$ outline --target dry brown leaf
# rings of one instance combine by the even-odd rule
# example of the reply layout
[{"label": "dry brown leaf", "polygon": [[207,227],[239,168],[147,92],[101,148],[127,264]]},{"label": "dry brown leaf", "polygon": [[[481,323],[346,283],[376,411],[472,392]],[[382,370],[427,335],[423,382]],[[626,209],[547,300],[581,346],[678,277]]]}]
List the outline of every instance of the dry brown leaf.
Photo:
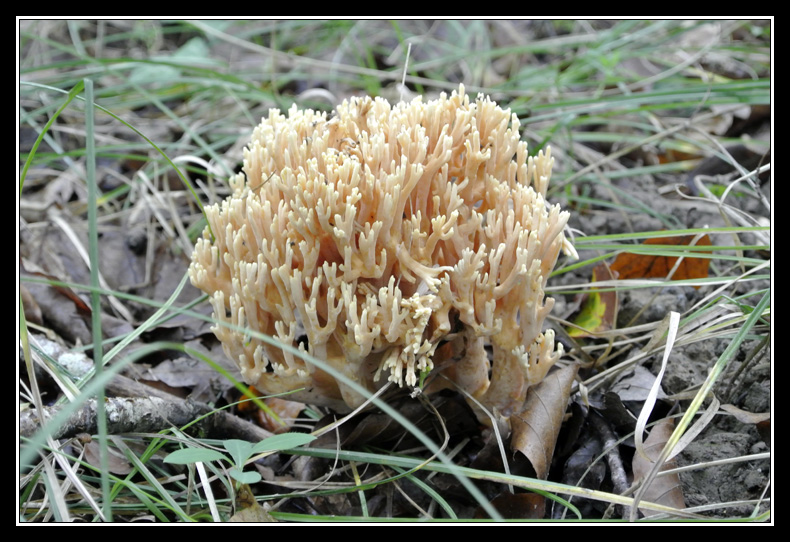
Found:
[{"label": "dry brown leaf", "polygon": [[523,411],[511,417],[512,433],[511,448],[520,452],[528,458],[534,469],[538,478],[544,479],[548,474],[554,450],[570,395],[570,391],[578,369],[577,365],[573,364],[551,373],[539,384],[529,390]]},{"label": "dry brown leaf", "polygon": [[[493,499],[491,503],[503,518],[508,519],[543,519],[545,515],[545,497],[535,493],[520,493],[516,494],[508,493],[503,493]],[[479,508],[475,513],[475,518],[482,519],[488,518],[487,512]]]},{"label": "dry brown leaf", "polygon": [[[652,255],[648,254],[635,254],[627,252],[620,253],[611,266],[611,270],[618,273],[620,279],[651,278],[666,278],[679,258],[673,257]],[[686,256],[681,262],[671,278],[675,280],[683,280],[701,278],[706,278],[708,274],[709,259]],[[694,239],[695,235],[678,236],[655,238],[645,240],[644,245],[672,245],[676,246],[689,245]],[[711,246],[710,236],[704,235],[696,242],[695,246]]]},{"label": "dry brown leaf", "polygon": [[[650,461],[638,454],[634,455],[632,466],[634,482],[643,481],[653,468],[655,459],[659,456],[674,429],[674,422],[670,417],[656,424],[644,442],[644,450]],[[676,473],[663,476],[658,476],[652,480],[643,494],[643,500],[668,506],[679,509],[685,508],[685,503],[679,477]],[[675,460],[669,460],[661,467],[660,471],[670,470],[677,466]],[[646,516],[653,516],[656,512],[640,508],[641,512]]]},{"label": "dry brown leaf", "polygon": [[[133,468],[130,462],[115,448],[109,446],[107,457],[107,466],[110,473],[120,476],[124,476],[132,472]],[[97,468],[101,468],[102,464],[101,460],[100,447],[97,441],[92,440],[84,444],[84,458],[86,462]]]},{"label": "dry brown leaf", "polygon": [[[429,406],[427,401],[416,401],[410,397],[406,396],[397,401],[391,400],[389,404],[419,429],[429,435],[438,430],[441,432],[436,438],[444,438],[444,432],[454,435],[462,434],[476,427],[476,422],[470,417],[468,407],[465,403],[440,397],[433,397]],[[341,442],[344,447],[375,443],[379,444],[392,440],[397,440],[404,444],[404,430],[402,425],[394,421],[390,415],[379,412],[373,412],[365,416],[357,416],[358,422],[343,424],[350,430],[348,434],[342,437]],[[442,424],[435,423],[441,418]]]},{"label": "dry brown leaf", "polygon": [[[90,317],[92,311],[85,301],[76,294],[71,288],[54,284],[50,287],[58,292],[72,302],[78,312],[85,316]],[[20,261],[20,274],[27,274],[31,276],[49,280],[54,283],[63,281],[63,279],[39,270],[38,266],[23,257]]]},{"label": "dry brown leaf", "polygon": [[287,431],[292,427],[299,415],[306,406],[302,403],[274,397],[264,399],[264,402],[279,419],[273,417],[263,410],[258,410],[258,420],[260,425],[264,428],[274,433]]},{"label": "dry brown leaf", "polygon": [[43,321],[42,312],[36,301],[24,284],[20,284],[19,287],[21,300],[22,300],[25,317],[28,322],[41,326],[43,325]]},{"label": "dry brown leaf", "polygon": [[73,344],[79,342],[83,344],[91,344],[92,338],[90,327],[78,309],[73,300],[63,295],[46,284],[30,283],[27,287],[31,295],[40,309],[43,319],[49,328],[53,330],[67,341]]},{"label": "dry brown leaf", "polygon": [[755,413],[744,410],[730,404],[721,405],[721,409],[727,412],[736,418],[739,422],[747,424],[756,424],[763,421],[770,420],[771,415],[770,412],[762,413]]},{"label": "dry brown leaf", "polygon": [[[642,366],[635,366],[633,373],[621,379],[613,385],[611,391],[617,394],[621,401],[636,401],[641,402],[647,400],[652,388],[655,384],[656,376],[648,369]],[[659,387],[656,399],[665,399],[667,396],[662,387]]]},{"label": "dry brown leaf", "polygon": [[756,423],[756,427],[761,438],[764,442],[770,449],[771,445],[771,424],[770,419]]},{"label": "dry brown leaf", "polygon": [[730,404],[721,405],[721,409],[727,412],[740,422],[746,424],[754,424],[764,443],[770,448],[771,444],[771,412],[759,413],[754,413],[741,409]]}]

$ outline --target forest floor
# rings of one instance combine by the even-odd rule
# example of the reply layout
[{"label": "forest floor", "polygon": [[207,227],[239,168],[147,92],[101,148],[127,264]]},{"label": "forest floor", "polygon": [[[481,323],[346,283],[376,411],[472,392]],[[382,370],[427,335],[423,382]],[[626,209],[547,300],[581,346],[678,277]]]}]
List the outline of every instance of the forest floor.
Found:
[{"label": "forest floor", "polygon": [[[771,521],[772,348],[771,323],[771,21],[526,21],[114,21],[19,20],[20,55],[19,168],[20,355],[19,370],[20,450],[19,521],[415,521],[473,519]],[[540,434],[540,443],[554,448],[544,468],[536,466],[530,449],[480,424],[462,396],[447,393],[415,401],[404,393],[386,400],[420,432],[418,436],[375,408],[356,415],[334,431],[320,432],[343,413],[278,400],[267,403],[294,433],[322,435],[313,442],[248,463],[237,441],[257,442],[282,429],[265,411],[249,405],[231,380],[240,376],[211,331],[211,306],[186,277],[190,256],[205,224],[200,205],[216,204],[229,194],[227,179],[239,170],[252,130],[271,109],[297,106],[327,111],[353,96],[430,100],[461,85],[472,98],[480,91],[517,115],[531,155],[549,145],[556,162],[547,198],[572,213],[567,230],[580,259],[561,257],[546,290],[557,301],[548,322],[566,351],[557,372],[573,367],[555,430]],[[219,452],[176,465],[163,460],[179,447]],[[439,444],[447,462],[438,461],[421,436]],[[651,470],[661,450],[662,476]],[[665,507],[633,509],[637,500]]]}]

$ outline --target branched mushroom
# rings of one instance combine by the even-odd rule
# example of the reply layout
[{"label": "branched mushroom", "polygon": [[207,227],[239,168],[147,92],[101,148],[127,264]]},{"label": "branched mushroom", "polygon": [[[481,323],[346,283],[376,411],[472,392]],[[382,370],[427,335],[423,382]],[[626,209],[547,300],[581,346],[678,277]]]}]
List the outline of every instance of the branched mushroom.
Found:
[{"label": "branched mushroom", "polygon": [[[544,286],[562,248],[574,252],[562,233],[569,215],[544,201],[553,162],[550,151],[529,157],[526,143],[520,140],[518,119],[483,95],[471,102],[463,88],[426,103],[419,98],[392,106],[384,99],[354,98],[343,102],[330,120],[324,113],[291,108],[286,116],[273,109],[255,130],[245,154],[243,172],[230,180],[233,194],[222,203],[205,209],[214,239],[207,230],[197,243],[189,273],[194,285],[211,295],[216,321],[256,330],[309,353],[373,392],[386,378],[402,386],[416,387],[421,375],[441,374],[485,405],[507,417],[522,406],[528,387],[539,382],[563,353],[551,330],[541,331],[554,299],[544,297]],[[306,402],[340,408],[358,406],[364,399],[353,389],[291,353],[221,324],[213,328],[227,355],[237,363],[245,380],[267,394],[303,389],[293,397]],[[433,391],[444,385],[436,378],[425,391]],[[491,345],[492,363],[485,346]]]}]

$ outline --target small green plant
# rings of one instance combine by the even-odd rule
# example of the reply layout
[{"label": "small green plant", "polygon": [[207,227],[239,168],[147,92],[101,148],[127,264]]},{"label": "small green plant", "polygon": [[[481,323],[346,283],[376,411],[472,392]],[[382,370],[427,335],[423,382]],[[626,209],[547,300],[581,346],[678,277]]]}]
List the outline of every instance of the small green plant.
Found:
[{"label": "small green plant", "polygon": [[212,462],[222,460],[234,465],[229,471],[230,477],[242,484],[253,484],[261,481],[261,476],[258,472],[244,471],[245,464],[252,456],[259,454],[287,450],[299,447],[313,441],[316,437],[310,434],[296,433],[286,433],[267,438],[255,444],[246,441],[235,439],[230,439],[223,442],[223,446],[231,458],[216,449],[191,447],[178,450],[170,454],[165,458],[165,462],[175,464],[189,464],[201,462]]}]

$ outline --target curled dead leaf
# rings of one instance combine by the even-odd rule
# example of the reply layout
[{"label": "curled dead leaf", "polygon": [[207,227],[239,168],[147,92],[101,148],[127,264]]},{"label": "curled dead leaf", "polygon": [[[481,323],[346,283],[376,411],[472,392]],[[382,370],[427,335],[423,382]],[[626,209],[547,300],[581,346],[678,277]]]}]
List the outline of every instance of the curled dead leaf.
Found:
[{"label": "curled dead leaf", "polygon": [[529,390],[523,410],[518,414],[511,417],[512,434],[511,449],[519,451],[529,459],[538,478],[545,479],[548,473],[557,439],[568,403],[572,386],[578,370],[578,365],[573,364],[551,373],[538,385]]},{"label": "curled dead leaf", "polygon": [[[674,430],[674,422],[670,417],[655,424],[644,442],[644,450],[647,458],[643,457],[638,453],[634,455],[632,466],[634,482],[644,482],[649,484],[643,494],[643,500],[672,507],[678,509],[685,508],[685,503],[678,473],[658,476],[651,480],[645,480],[653,468],[655,460],[660,454]],[[659,472],[672,469],[677,466],[675,460],[669,460],[662,465]],[[641,512],[647,517],[657,513],[640,507]]]},{"label": "curled dead leaf", "polygon": [[[610,267],[612,271],[617,272],[620,279],[653,278],[666,278],[677,264],[677,268],[672,275],[672,280],[682,280],[704,278],[708,277],[709,258],[693,257],[694,252],[690,250],[678,265],[678,257],[652,254],[626,252],[620,253]],[[677,236],[646,239],[643,245],[668,245],[672,247],[690,246],[697,236],[691,235]],[[693,246],[710,246],[711,242],[708,235],[702,235]]]}]

